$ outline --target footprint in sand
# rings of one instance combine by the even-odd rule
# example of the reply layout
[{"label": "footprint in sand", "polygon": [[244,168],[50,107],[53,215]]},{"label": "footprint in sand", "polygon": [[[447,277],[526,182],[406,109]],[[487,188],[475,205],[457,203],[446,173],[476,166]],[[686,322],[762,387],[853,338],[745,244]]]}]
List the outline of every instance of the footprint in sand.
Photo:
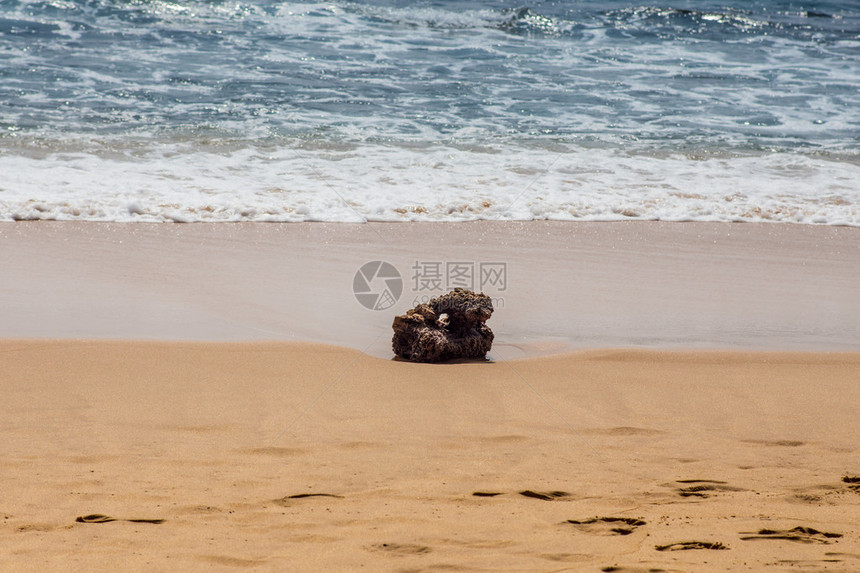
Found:
[{"label": "footprint in sand", "polygon": [[20,533],[33,532],[47,532],[55,530],[57,528],[53,524],[41,523],[31,523],[16,527],[16,531]]},{"label": "footprint in sand", "polygon": [[719,542],[686,541],[684,542],[678,542],[666,545],[659,545],[654,547],[658,551],[668,551],[691,550],[699,550],[703,549],[710,550],[727,550],[730,548]]},{"label": "footprint in sand", "polygon": [[547,501],[551,501],[568,497],[572,494],[562,491],[538,492],[530,490],[524,490],[519,492],[519,495],[531,498]]},{"label": "footprint in sand", "polygon": [[798,447],[806,445],[806,442],[794,440],[767,440],[745,439],[746,440],[739,440],[744,443],[766,446],[777,447]]},{"label": "footprint in sand", "polygon": [[800,526],[786,530],[761,529],[757,532],[741,532],[741,539],[745,541],[750,540],[783,540],[804,543],[815,543],[828,544],[833,543],[835,539],[841,538],[844,535],[837,533],[832,533],[819,531],[809,527]]},{"label": "footprint in sand", "polygon": [[[541,492],[530,490],[524,490],[517,493],[522,496],[545,501],[552,501],[562,499],[566,497],[571,497],[570,493],[562,491],[557,491]],[[503,492],[476,491],[471,494],[476,497],[495,497],[503,494]]]},{"label": "footprint in sand", "polygon": [[326,493],[302,493],[300,494],[289,495],[272,501],[273,503],[284,506],[288,506],[295,500],[318,497],[342,499],[344,496]]},{"label": "footprint in sand", "polygon": [[693,484],[678,489],[678,494],[683,497],[693,497],[708,498],[714,493],[722,491],[744,491],[743,489],[730,486],[725,481],[701,479],[686,479],[684,480],[676,480],[676,483],[683,484]]},{"label": "footprint in sand", "polygon": [[431,548],[426,546],[415,544],[382,543],[381,543],[370,546],[370,550],[383,552],[394,555],[406,556],[409,555],[421,555],[431,552]]},{"label": "footprint in sand", "polygon": [[580,530],[587,533],[599,535],[628,535],[632,533],[640,527],[646,525],[646,522],[640,519],[623,517],[596,517],[584,520],[568,520],[563,523],[575,525]]},{"label": "footprint in sand", "polygon": [[844,475],[841,479],[842,484],[825,484],[795,489],[793,493],[788,496],[788,500],[795,503],[800,503],[818,505],[826,504],[831,505],[837,505],[846,501],[844,496],[854,493],[860,494],[860,476]]},{"label": "footprint in sand", "polygon": [[606,573],[681,573],[681,571],[676,569],[668,569],[651,567],[631,566],[623,566],[614,565],[601,568],[600,571]]},{"label": "footprint in sand", "polygon": [[839,487],[829,484],[823,484],[821,485],[794,489],[786,498],[789,502],[795,503],[816,505],[831,504],[837,503],[838,496],[846,492]]},{"label": "footprint in sand", "polygon": [[88,523],[92,524],[97,523],[105,523],[117,521],[123,521],[135,523],[141,523],[160,524],[165,521],[162,519],[135,519],[137,518],[129,519],[115,518],[102,514],[91,514],[83,516],[79,516],[74,520],[78,523]]},{"label": "footprint in sand", "polygon": [[860,554],[855,553],[839,552],[826,552],[824,557],[828,558],[827,560],[834,562],[840,562],[846,559],[860,559]]}]

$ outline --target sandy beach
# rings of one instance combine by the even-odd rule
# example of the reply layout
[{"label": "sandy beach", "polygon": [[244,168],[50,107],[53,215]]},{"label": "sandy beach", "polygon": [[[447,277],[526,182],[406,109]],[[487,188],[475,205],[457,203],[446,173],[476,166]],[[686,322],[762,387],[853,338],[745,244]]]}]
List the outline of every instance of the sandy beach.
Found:
[{"label": "sandy beach", "polygon": [[[842,479],[860,474],[857,459],[860,355],[627,351],[585,351],[551,358],[479,364],[417,365],[369,357],[353,350],[293,343],[232,343],[2,342],[3,439],[2,570],[83,570],[160,571],[247,568],[300,571],[561,571],[856,570],[860,565],[860,492]],[[75,522],[95,514],[118,519],[107,523]],[[703,543],[686,551],[681,543]]]},{"label": "sandy beach", "polygon": [[[856,301],[856,277],[860,275],[860,228],[643,222],[602,224],[504,223],[401,225],[150,225],[38,223],[0,225],[0,365],[0,492],[0,571],[104,570],[423,571],[855,571],[860,569],[860,386],[860,305]],[[506,263],[506,282],[487,289],[502,303],[489,323],[498,336],[489,362],[423,365],[391,360],[390,319],[425,293],[413,287],[412,266],[433,263]],[[362,307],[353,294],[355,270],[370,260],[388,261],[402,273],[403,291],[393,307],[376,311]]]}]

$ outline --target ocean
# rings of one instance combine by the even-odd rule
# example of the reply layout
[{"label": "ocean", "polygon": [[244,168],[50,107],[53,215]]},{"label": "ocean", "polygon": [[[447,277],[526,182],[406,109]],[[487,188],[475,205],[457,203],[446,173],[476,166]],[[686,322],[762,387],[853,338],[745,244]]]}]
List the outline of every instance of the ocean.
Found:
[{"label": "ocean", "polygon": [[220,221],[336,221],[589,220],[758,221],[860,226],[860,4],[856,1],[529,1],[490,0],[330,2],[146,0],[0,0],[0,220],[53,220],[215,222]]}]

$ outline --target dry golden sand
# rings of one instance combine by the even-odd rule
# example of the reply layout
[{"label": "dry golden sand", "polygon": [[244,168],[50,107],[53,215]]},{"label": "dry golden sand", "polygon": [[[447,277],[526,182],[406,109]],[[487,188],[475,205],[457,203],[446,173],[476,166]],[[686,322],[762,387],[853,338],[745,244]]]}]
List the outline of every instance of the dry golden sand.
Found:
[{"label": "dry golden sand", "polygon": [[509,362],[421,365],[375,358],[350,349],[298,343],[216,343],[4,340],[0,344],[0,571],[175,571],[180,570],[365,571],[781,571],[860,571],[860,491],[842,478],[860,475],[858,408],[860,401],[860,354],[700,352],[598,350]]}]

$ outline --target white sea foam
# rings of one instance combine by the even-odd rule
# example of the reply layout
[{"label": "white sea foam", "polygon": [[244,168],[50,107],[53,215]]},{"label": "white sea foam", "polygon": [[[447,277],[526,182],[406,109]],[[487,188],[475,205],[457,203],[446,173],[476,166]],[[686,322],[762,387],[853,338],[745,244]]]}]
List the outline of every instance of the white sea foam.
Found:
[{"label": "white sea foam", "polygon": [[212,150],[194,149],[183,143],[152,150],[131,150],[126,154],[102,154],[56,151],[47,154],[5,154],[0,157],[0,220],[44,219],[130,221],[455,221],[482,219],[527,220],[610,220],[643,219],[719,221],[763,221],[860,226],[860,166],[856,162],[790,153],[760,153],[743,156],[729,155],[636,154],[614,149],[575,147],[432,146],[411,148],[381,145],[305,145],[301,147],[228,147]]}]

